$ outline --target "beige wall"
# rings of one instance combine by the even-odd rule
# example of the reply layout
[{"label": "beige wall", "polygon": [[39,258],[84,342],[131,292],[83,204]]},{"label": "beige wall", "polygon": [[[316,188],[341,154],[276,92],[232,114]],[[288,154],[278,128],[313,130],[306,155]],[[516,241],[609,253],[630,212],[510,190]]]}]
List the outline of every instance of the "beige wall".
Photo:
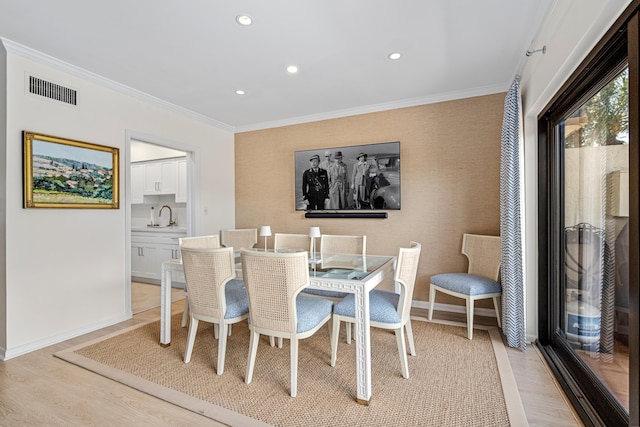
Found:
[{"label": "beige wall", "polygon": [[[368,254],[397,255],[398,248],[413,240],[420,242],[423,247],[414,298],[421,301],[428,300],[428,281],[430,276],[441,272],[466,270],[466,258],[460,254],[462,232],[499,235],[499,196],[500,140],[504,98],[505,93],[492,95],[270,129],[235,134],[236,228],[270,225],[273,232],[307,233],[309,226],[319,226],[324,234],[366,234]],[[402,165],[402,210],[389,212],[388,219],[306,219],[303,212],[294,210],[294,151],[385,142],[400,141]],[[462,301],[439,294],[437,301],[458,304]],[[484,308],[492,305],[477,304]]]}]

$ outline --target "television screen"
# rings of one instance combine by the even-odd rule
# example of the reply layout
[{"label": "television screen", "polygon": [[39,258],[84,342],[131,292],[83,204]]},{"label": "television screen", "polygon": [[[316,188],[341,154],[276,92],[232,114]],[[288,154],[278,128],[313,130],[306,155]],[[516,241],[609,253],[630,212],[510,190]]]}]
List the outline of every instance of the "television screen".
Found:
[{"label": "television screen", "polygon": [[336,147],[299,151],[295,151],[295,210],[314,211],[369,210],[400,210],[401,206],[400,177],[400,141],[364,145]]}]

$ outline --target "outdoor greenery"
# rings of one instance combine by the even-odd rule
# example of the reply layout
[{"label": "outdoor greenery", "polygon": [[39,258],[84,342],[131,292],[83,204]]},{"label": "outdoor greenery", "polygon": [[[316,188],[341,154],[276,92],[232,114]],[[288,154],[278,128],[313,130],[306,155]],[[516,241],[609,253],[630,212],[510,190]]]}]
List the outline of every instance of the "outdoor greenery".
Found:
[{"label": "outdoor greenery", "polygon": [[626,136],[629,125],[628,92],[628,68],[626,68],[584,104],[565,122],[565,126],[579,124],[579,128],[565,136],[565,148],[627,144],[626,140],[620,138]]}]

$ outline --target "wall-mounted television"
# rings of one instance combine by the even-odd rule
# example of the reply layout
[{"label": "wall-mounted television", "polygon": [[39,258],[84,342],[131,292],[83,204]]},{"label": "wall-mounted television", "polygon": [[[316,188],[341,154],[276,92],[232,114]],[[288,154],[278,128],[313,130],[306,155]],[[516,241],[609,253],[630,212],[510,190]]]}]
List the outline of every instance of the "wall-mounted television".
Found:
[{"label": "wall-mounted television", "polygon": [[295,151],[295,209],[302,211],[340,211],[401,210],[401,198],[400,141],[362,145],[333,147],[300,151]]}]

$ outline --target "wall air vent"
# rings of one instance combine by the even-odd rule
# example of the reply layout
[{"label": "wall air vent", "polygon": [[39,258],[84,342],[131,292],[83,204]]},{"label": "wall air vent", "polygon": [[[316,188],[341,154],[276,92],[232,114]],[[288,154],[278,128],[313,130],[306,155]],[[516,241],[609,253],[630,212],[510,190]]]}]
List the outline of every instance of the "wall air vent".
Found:
[{"label": "wall air vent", "polygon": [[77,105],[77,91],[33,76],[29,76],[29,93],[42,96],[69,104],[73,105]]}]

